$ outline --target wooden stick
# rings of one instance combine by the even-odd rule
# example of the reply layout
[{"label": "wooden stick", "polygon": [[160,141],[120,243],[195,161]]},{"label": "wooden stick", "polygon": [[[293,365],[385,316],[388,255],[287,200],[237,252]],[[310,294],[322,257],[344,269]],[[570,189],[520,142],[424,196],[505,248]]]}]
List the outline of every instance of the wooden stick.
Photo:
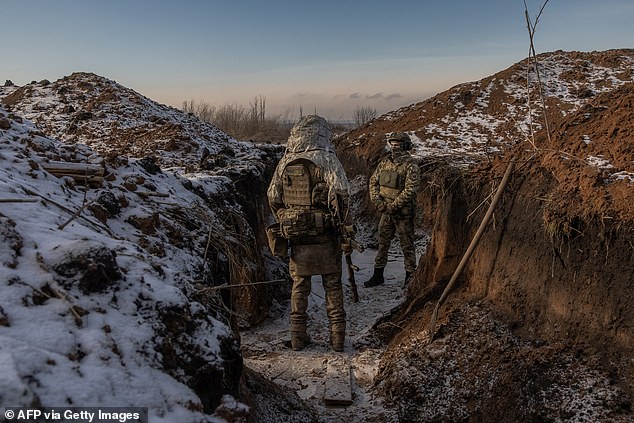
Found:
[{"label": "wooden stick", "polygon": [[70,223],[75,219],[80,216],[81,212],[90,204],[92,204],[92,202],[84,202],[84,203],[67,221],[60,225],[58,227],[59,230],[62,230]]},{"label": "wooden stick", "polygon": [[489,207],[478,229],[451,278],[444,290],[433,311],[429,328],[425,337],[428,343],[432,342],[435,332],[435,326],[439,309],[445,300],[458,277],[461,273],[476,247],[491,217],[505,187],[512,173],[515,162],[514,156],[510,161]]},{"label": "wooden stick", "polygon": [[[76,213],[76,212],[61,204],[34,191],[24,186],[20,185],[20,187],[26,194],[33,195],[37,196],[50,203],[73,215]],[[100,228],[104,230],[112,237],[116,239],[121,239],[114,234],[109,228],[102,224],[93,221],[84,216],[79,216],[87,222],[94,226],[98,229]]]},{"label": "wooden stick", "polygon": [[0,203],[13,203],[32,202],[36,202],[40,201],[38,199],[30,198],[13,199],[9,198],[5,199],[0,198]]},{"label": "wooden stick", "polygon": [[59,161],[48,161],[50,162],[41,163],[41,167],[47,171],[54,173],[56,172],[61,173],[88,174],[100,175],[101,177],[104,173],[104,169],[102,165],[98,165],[86,163],[65,162]]}]

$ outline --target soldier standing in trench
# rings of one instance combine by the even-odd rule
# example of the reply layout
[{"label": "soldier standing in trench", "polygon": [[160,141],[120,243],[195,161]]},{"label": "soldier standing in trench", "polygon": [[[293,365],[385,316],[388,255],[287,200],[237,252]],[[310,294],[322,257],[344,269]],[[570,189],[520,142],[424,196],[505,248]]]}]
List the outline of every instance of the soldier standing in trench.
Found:
[{"label": "soldier standing in trench", "polygon": [[374,272],[371,278],[364,283],[364,287],[374,287],[384,283],[384,270],[387,263],[388,251],[395,233],[397,231],[404,257],[405,277],[405,284],[417,267],[414,240],[414,220],[416,204],[416,196],[419,186],[420,170],[408,151],[413,147],[409,136],[403,132],[387,133],[387,142],[391,153],[381,161],[370,178],[369,185],[370,198],[381,215],[378,230],[379,245],[375,261]]},{"label": "soldier standing in trench", "polygon": [[342,272],[342,249],[349,253],[349,244],[342,243],[340,227],[352,228],[349,215],[349,183],[342,165],[336,156],[327,122],[321,116],[305,116],[292,128],[284,156],[278,164],[268,189],[268,201],[279,225],[279,235],[288,241],[290,248],[289,270],[292,281],[290,327],[292,350],[300,351],[311,342],[306,330],[308,298],[311,291],[311,275],[321,275],[325,294],[327,313],[330,325],[330,344],[335,351],[343,351],[346,323],[341,276]]}]

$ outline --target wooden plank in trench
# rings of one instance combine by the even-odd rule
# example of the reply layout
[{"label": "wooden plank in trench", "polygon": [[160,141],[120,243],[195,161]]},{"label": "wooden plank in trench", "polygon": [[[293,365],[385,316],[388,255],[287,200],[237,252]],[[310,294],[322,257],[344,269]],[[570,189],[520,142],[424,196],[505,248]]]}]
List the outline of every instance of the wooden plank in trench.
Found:
[{"label": "wooden plank in trench", "polygon": [[328,405],[349,405],[353,404],[352,395],[351,366],[348,357],[333,357],[329,359],[328,358],[325,384],[324,397],[324,402]]}]

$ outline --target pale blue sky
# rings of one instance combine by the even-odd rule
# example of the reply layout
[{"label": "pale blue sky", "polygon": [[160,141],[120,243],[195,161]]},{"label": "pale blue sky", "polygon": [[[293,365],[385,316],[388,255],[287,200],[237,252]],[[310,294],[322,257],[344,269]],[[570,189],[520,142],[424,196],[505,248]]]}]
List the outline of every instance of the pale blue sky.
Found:
[{"label": "pale blue sky", "polygon": [[[356,106],[373,106],[381,113],[421,100],[461,82],[474,81],[508,67],[526,57],[529,45],[522,0],[351,1],[229,0],[225,1],[105,0],[0,0],[0,84],[7,78],[19,85],[44,79],[55,80],[76,71],[93,72],[116,81],[162,103],[179,107],[187,99],[219,105],[227,103],[246,105],[256,96],[265,96],[269,113],[295,113],[300,104],[306,113],[316,111],[331,119],[349,118]],[[537,53],[561,49],[587,51],[634,47],[634,0],[550,0],[540,21],[535,41]],[[544,1],[527,0],[530,15],[534,17]]]}]

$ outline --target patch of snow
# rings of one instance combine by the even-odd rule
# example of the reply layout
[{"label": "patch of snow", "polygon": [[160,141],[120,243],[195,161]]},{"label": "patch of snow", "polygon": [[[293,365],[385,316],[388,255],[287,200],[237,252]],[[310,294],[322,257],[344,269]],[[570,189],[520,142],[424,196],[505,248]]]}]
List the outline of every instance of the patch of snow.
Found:
[{"label": "patch of snow", "polygon": [[604,158],[604,157],[600,155],[598,156],[589,156],[585,159],[590,165],[596,167],[600,169],[611,169],[615,167],[610,163],[610,161]]},{"label": "patch of snow", "polygon": [[629,183],[634,183],[634,172],[621,171],[621,172],[614,173],[609,176],[610,179],[614,181],[623,181]]}]

